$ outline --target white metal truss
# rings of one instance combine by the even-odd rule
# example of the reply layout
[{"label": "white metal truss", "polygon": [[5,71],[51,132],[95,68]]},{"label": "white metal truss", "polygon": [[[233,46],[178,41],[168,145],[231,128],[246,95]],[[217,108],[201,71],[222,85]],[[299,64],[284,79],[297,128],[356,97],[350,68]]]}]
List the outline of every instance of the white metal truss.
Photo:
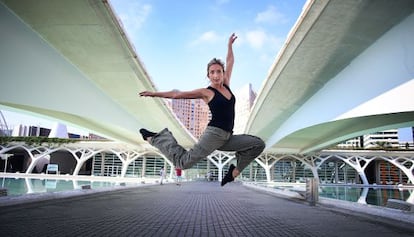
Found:
[{"label": "white metal truss", "polygon": [[266,177],[268,182],[272,181],[271,180],[271,177],[270,170],[274,165],[274,164],[282,158],[278,157],[274,154],[264,154],[256,158],[256,162],[262,167],[265,169]]},{"label": "white metal truss", "polygon": [[227,164],[233,159],[235,158],[235,153],[233,152],[226,152],[216,150],[206,158],[211,161],[218,169],[218,180],[221,181],[223,177],[222,176],[223,171],[223,167]]},{"label": "white metal truss", "polygon": [[369,185],[369,183],[365,173],[365,170],[369,163],[375,159],[375,157],[373,156],[367,155],[369,156],[351,155],[342,154],[328,155],[326,156],[322,154],[319,158],[323,161],[319,164],[321,165],[327,160],[332,158],[341,160],[356,170],[360,177],[364,185]]},{"label": "white metal truss", "polygon": [[[312,171],[314,178],[318,179],[318,169],[327,161],[333,159],[341,160],[357,171],[364,185],[369,185],[368,180],[365,174],[365,170],[372,161],[380,159],[390,163],[402,171],[407,176],[409,183],[414,184],[414,152],[386,152],[330,151],[323,151],[317,154],[306,155],[300,154],[286,154],[264,153],[257,157],[256,162],[265,170],[267,182],[271,182],[271,175],[270,170],[277,162],[283,159],[294,159],[299,161]],[[0,145],[0,156],[4,159],[11,159],[9,152],[15,149],[21,149],[25,150],[31,159],[26,173],[32,173],[34,169],[42,159],[46,159],[50,162],[50,155],[55,152],[60,151],[65,151],[70,152],[76,161],[76,166],[73,175],[78,175],[81,168],[85,162],[100,152],[110,152],[114,154],[121,160],[122,166],[121,177],[125,177],[129,165],[136,160],[148,154],[153,154],[162,157],[171,167],[175,167],[169,160],[156,149],[149,149],[147,148],[139,150],[123,147],[87,146],[74,144],[57,146],[48,144],[31,147],[23,143],[11,143],[7,145]],[[215,151],[207,157],[219,170],[218,177],[219,182],[222,179],[223,167],[236,157],[234,152]],[[171,177],[173,172],[171,168]]]}]

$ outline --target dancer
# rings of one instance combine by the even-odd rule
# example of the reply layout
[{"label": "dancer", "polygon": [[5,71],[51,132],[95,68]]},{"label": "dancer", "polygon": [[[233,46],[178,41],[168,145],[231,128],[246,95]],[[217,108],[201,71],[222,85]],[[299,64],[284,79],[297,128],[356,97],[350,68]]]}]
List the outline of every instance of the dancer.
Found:
[{"label": "dancer", "polygon": [[179,91],[175,90],[163,92],[158,92],[144,91],[139,93],[140,96],[179,99],[202,99],[209,106],[212,116],[211,120],[197,143],[189,150],[187,150],[177,143],[171,132],[166,128],[157,133],[141,128],[140,132],[144,140],[148,141],[152,145],[157,148],[177,167],[183,169],[188,169],[202,159],[205,158],[215,150],[226,151],[235,151],[235,155],[237,160],[237,166],[231,164],[227,173],[221,182],[221,186],[233,181],[265,148],[265,144],[261,138],[246,134],[234,135],[233,132],[235,113],[235,97],[230,88],[230,82],[234,61],[233,48],[233,44],[238,37],[233,33],[228,40],[228,45],[226,61],[226,68],[221,60],[214,58],[207,64],[207,76],[210,81],[210,85],[206,88],[202,88],[189,91]]}]

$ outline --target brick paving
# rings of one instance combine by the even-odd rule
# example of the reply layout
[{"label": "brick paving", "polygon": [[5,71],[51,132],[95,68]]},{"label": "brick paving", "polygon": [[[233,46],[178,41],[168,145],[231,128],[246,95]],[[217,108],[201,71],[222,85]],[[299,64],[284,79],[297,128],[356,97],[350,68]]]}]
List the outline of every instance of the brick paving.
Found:
[{"label": "brick paving", "polygon": [[246,187],[238,183],[231,183],[221,188],[218,182],[189,182],[179,186],[172,184],[138,187],[66,198],[0,207],[0,236],[7,236],[157,236],[235,236],[239,237],[248,236],[298,236],[302,237],[311,236],[321,237],[326,236],[414,236],[414,226],[382,218],[350,212],[341,212],[331,208],[316,206],[311,206],[301,201],[278,197]]}]

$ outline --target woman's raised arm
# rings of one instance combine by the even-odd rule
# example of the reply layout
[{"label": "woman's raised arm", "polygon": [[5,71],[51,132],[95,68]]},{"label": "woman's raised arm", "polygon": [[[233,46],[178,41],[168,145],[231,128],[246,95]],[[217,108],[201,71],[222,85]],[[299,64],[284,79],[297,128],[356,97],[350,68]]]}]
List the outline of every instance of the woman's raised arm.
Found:
[{"label": "woman's raised arm", "polygon": [[234,34],[236,33],[232,33],[229,39],[228,44],[228,49],[226,59],[226,65],[224,83],[228,86],[230,86],[230,81],[233,67],[234,63],[234,57],[233,50],[232,46],[235,41],[237,38],[238,37]]}]

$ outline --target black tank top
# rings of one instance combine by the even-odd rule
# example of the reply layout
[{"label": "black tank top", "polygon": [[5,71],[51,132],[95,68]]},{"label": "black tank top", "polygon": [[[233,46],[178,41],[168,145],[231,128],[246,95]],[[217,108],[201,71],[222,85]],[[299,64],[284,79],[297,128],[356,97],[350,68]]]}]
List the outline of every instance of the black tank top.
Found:
[{"label": "black tank top", "polygon": [[228,89],[231,94],[230,101],[225,97],[217,90],[210,86],[206,88],[214,91],[214,96],[208,104],[212,115],[212,117],[208,125],[220,128],[226,131],[231,132],[233,131],[235,115],[235,97],[230,89],[227,85],[223,86]]}]

